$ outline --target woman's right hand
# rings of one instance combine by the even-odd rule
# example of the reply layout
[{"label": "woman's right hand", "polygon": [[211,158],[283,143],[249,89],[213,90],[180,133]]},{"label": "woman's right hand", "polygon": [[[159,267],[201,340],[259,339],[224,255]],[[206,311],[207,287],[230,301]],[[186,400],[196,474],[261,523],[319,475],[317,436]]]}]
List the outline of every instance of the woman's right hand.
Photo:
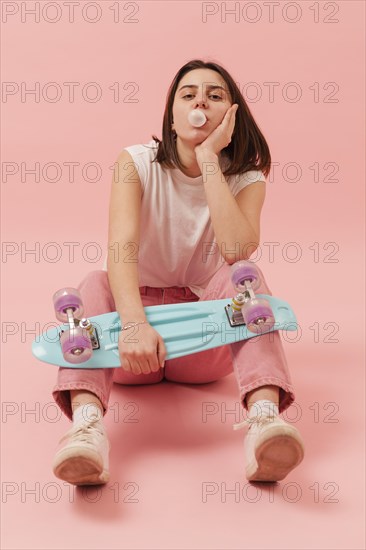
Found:
[{"label": "woman's right hand", "polygon": [[119,354],[121,362],[121,367],[126,371],[135,374],[148,374],[151,372],[156,372],[161,368],[163,368],[166,355],[166,350],[164,342],[161,336],[149,323],[145,324],[140,324],[120,332],[118,342]]}]

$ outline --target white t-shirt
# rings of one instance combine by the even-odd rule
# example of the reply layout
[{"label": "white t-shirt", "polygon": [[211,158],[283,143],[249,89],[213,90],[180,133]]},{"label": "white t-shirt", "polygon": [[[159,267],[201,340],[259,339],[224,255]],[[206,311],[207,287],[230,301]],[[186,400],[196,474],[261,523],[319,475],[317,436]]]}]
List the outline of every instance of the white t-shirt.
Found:
[{"label": "white t-shirt", "polygon": [[[215,238],[205,194],[202,175],[195,178],[188,177],[180,169],[165,169],[157,162],[151,163],[156,154],[158,144],[153,139],[148,143],[129,146],[124,149],[130,153],[137,168],[142,186],[140,241],[138,255],[139,286],[164,287],[177,286],[181,287],[188,286],[199,298],[212,277],[224,261]],[[225,177],[234,196],[246,186],[259,180],[266,181],[262,171],[249,171],[243,174]],[[107,258],[102,269],[107,270]]]}]

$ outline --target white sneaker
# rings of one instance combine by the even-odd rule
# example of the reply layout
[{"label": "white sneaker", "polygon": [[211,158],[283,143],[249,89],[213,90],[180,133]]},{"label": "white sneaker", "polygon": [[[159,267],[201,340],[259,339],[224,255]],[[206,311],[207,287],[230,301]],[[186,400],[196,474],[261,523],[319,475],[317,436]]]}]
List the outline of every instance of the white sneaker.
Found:
[{"label": "white sneaker", "polygon": [[304,454],[304,444],[299,432],[295,427],[287,423],[277,415],[269,415],[264,414],[247,419],[240,423],[232,425],[234,429],[239,429],[249,424],[250,426],[244,441],[244,446],[246,466],[246,476],[249,481],[264,481],[271,482],[283,480],[288,474],[292,470],[302,461]]},{"label": "white sneaker", "polygon": [[90,485],[107,483],[109,479],[109,453],[110,445],[103,425],[96,419],[76,427],[73,426],[61,439],[59,443],[67,442],[63,447],[59,449],[54,458],[53,465],[53,471],[56,477],[75,485]]}]

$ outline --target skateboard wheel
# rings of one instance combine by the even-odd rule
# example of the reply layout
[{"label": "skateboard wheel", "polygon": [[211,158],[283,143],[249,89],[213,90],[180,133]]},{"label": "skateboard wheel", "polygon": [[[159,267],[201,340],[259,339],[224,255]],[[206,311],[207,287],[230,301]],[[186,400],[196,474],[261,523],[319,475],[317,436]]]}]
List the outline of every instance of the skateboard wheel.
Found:
[{"label": "skateboard wheel", "polygon": [[274,326],[275,321],[272,309],[268,301],[262,298],[254,298],[246,302],[242,309],[242,314],[247,328],[252,332],[259,334],[264,330],[267,331]]},{"label": "skateboard wheel", "polygon": [[78,290],[74,288],[67,287],[59,290],[53,295],[53,301],[56,317],[59,321],[66,322],[68,321],[68,318],[66,310],[69,308],[73,308],[73,313],[75,318],[81,318],[83,314],[83,307],[82,300],[80,294]]},{"label": "skateboard wheel", "polygon": [[254,264],[249,261],[243,260],[233,264],[231,268],[232,272],[231,276],[231,280],[234,287],[239,293],[245,291],[244,281],[248,279],[251,283],[252,289],[255,290],[259,287],[261,283],[261,279],[258,270]]},{"label": "skateboard wheel", "polygon": [[60,339],[61,347],[64,359],[70,363],[81,363],[87,361],[92,355],[92,344],[86,330],[79,326],[63,332]]}]

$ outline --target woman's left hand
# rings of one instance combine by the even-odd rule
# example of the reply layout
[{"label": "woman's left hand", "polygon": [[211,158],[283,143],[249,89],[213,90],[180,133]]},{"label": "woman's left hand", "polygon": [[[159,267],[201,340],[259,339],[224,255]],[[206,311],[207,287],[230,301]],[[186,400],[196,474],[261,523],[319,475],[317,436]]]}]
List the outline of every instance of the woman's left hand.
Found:
[{"label": "woman's left hand", "polygon": [[218,155],[222,149],[228,146],[231,141],[231,137],[234,130],[235,122],[235,115],[239,105],[234,103],[227,111],[222,121],[211,133],[204,141],[195,147],[196,156],[204,150]]}]

